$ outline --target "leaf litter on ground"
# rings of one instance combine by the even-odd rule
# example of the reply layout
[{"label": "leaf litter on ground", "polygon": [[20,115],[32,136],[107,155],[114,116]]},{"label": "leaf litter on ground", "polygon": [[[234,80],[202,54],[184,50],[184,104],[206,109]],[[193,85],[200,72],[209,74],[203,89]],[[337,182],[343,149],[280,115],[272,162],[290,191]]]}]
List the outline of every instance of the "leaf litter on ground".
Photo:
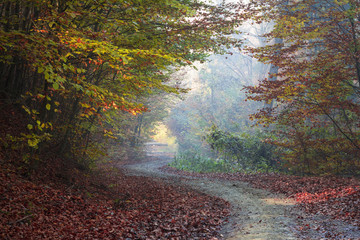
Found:
[{"label": "leaf litter on ground", "polygon": [[0,175],[0,239],[7,239],[220,239],[219,228],[226,220],[229,213],[229,203],[219,198],[206,195],[181,186],[170,185],[147,177],[135,176],[126,176],[119,170],[103,166],[97,170],[96,174],[92,174],[90,178],[78,178],[82,181],[70,186],[57,181],[49,182],[30,180],[19,175],[17,170],[12,164],[1,164]]},{"label": "leaf litter on ground", "polygon": [[221,179],[233,181],[242,181],[250,183],[254,187],[269,190],[274,193],[279,193],[296,200],[298,206],[310,214],[322,214],[331,218],[345,221],[355,226],[360,227],[360,180],[353,177],[327,176],[318,177],[283,175],[285,174],[269,173],[243,174],[244,173],[195,173],[182,171],[169,166],[165,166],[160,169],[166,172],[188,176]]}]

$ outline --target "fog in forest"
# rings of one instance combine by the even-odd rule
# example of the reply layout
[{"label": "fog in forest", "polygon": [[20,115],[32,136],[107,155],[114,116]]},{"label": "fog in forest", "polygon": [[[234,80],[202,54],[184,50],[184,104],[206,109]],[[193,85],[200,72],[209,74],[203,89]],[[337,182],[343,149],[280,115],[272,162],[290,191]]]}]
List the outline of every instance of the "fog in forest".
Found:
[{"label": "fog in forest", "polygon": [[[176,72],[172,76],[172,82],[178,82],[182,88],[189,90],[183,94],[172,96],[167,111],[168,115],[156,125],[153,138],[157,141],[169,144],[171,149],[180,153],[186,151],[193,151],[205,154],[211,153],[209,146],[205,140],[206,136],[209,132],[212,126],[227,132],[235,134],[250,134],[256,131],[261,131],[261,127],[254,127],[255,122],[249,119],[249,115],[254,113],[265,105],[264,103],[251,101],[246,100],[245,86],[254,86],[261,80],[267,77],[270,66],[259,62],[249,54],[245,54],[237,49],[230,49],[230,54],[218,55],[211,55],[208,62],[202,63],[197,62],[193,67],[185,67]],[[265,23],[260,25],[256,24],[247,24],[242,27],[243,36],[237,36],[245,39],[244,46],[253,47],[265,46],[265,39],[261,36],[271,29],[271,24]]]}]

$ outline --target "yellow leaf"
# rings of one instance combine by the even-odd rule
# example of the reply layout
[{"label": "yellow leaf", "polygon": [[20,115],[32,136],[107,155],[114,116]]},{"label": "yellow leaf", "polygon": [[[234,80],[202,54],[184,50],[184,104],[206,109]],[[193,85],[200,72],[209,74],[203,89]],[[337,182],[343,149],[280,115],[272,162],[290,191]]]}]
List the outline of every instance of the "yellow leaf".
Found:
[{"label": "yellow leaf", "polygon": [[28,139],[28,144],[29,146],[37,149],[38,148],[37,144],[38,146],[39,140],[40,139]]}]

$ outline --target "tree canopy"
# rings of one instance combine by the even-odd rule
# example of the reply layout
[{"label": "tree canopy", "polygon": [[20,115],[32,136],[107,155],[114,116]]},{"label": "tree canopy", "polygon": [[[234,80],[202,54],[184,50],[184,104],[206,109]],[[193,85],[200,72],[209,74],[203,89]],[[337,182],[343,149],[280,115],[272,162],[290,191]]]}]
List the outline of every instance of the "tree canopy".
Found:
[{"label": "tree canopy", "polygon": [[260,61],[278,67],[278,71],[256,85],[247,87],[248,99],[269,103],[274,101],[275,105],[269,105],[252,116],[261,125],[273,127],[274,133],[280,138],[271,141],[287,150],[284,154],[289,163],[288,168],[299,169],[309,173],[351,171],[355,171],[359,165],[360,142],[359,119],[360,115],[359,96],[360,71],[359,52],[359,1],[275,1],[252,1],[251,6],[261,12],[253,17],[257,21],[273,21],[275,25],[273,30],[266,35],[269,42],[266,46],[258,48],[248,48],[249,52]]},{"label": "tree canopy", "polygon": [[[224,53],[228,47],[240,47],[241,41],[232,37],[243,18],[239,10],[241,6],[233,4],[212,5],[196,0],[104,0],[98,1],[20,0],[18,1],[5,1],[0,4],[0,77],[0,88],[4,98],[20,104],[28,116],[27,128],[20,137],[8,137],[7,141],[23,142],[36,151],[50,147],[56,147],[61,153],[66,149],[78,154],[85,154],[91,142],[89,136],[106,136],[116,137],[116,133],[112,132],[116,123],[123,122],[117,128],[123,129],[126,121],[132,122],[131,117],[124,112],[136,115],[148,110],[145,99],[160,92],[177,93],[183,91],[178,87],[167,84],[169,74],[181,66],[191,65],[196,61],[205,61],[209,53]],[[115,118],[119,120],[107,121]]]}]

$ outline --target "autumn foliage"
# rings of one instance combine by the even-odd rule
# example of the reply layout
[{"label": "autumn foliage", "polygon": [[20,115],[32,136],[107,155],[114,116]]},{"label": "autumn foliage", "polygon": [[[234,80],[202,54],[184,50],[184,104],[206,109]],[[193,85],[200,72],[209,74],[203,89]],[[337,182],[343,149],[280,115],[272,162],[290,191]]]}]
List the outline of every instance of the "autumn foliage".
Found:
[{"label": "autumn foliage", "polygon": [[[41,183],[35,180],[30,181],[18,175],[18,170],[9,165],[1,164],[0,173],[0,222],[1,228],[0,235],[1,239],[84,239],[88,238],[109,239],[217,239],[219,227],[225,221],[225,217],[229,214],[229,204],[218,198],[204,195],[179,186],[173,186],[145,177],[127,176],[115,169],[109,171],[108,165],[91,178],[83,178],[82,184],[68,185],[48,181]],[[107,176],[99,179],[100,175]]]},{"label": "autumn foliage", "polygon": [[69,158],[77,159],[85,167],[91,166],[96,158],[106,153],[105,148],[101,145],[105,139],[116,139],[121,143],[132,141],[137,137],[138,128],[136,116],[149,110],[145,104],[152,95],[167,93],[177,94],[182,91],[178,86],[168,84],[169,74],[180,67],[190,65],[195,61],[205,61],[209,52],[225,52],[226,46],[238,46],[241,42],[230,35],[236,32],[235,28],[242,20],[242,15],[229,9],[239,9],[237,4],[214,6],[196,1],[110,1],[106,0],[86,2],[82,1],[71,1],[28,0],[24,1],[1,1],[0,6],[0,80],[1,98],[6,104],[19,106],[28,119],[20,136],[8,136],[3,140],[8,147],[23,144],[24,160],[33,170],[42,164],[37,158],[41,152],[45,152],[50,149]]},{"label": "autumn foliage", "polygon": [[347,173],[356,174],[360,165],[360,120],[359,92],[360,74],[359,29],[359,1],[320,1],[316,0],[308,1],[253,1],[250,5],[254,15],[252,19],[258,23],[264,21],[274,21],[274,27],[272,31],[264,36],[269,40],[266,46],[258,48],[248,48],[249,53],[264,63],[271,64],[273,69],[268,78],[261,80],[257,86],[246,87],[249,99],[266,103],[264,108],[252,116],[256,123],[270,128],[277,137],[267,141],[283,148],[282,153],[286,163],[284,166],[292,171],[313,174],[329,173]]}]

